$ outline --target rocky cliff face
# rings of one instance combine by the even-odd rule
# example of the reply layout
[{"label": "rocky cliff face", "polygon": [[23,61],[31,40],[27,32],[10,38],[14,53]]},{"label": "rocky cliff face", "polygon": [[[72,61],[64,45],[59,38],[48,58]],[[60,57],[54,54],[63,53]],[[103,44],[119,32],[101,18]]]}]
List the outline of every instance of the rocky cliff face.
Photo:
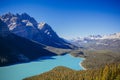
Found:
[{"label": "rocky cliff face", "polygon": [[10,32],[9,31],[7,26],[4,22],[0,20],[0,66],[4,66],[14,64],[23,62],[27,62],[40,58],[44,56],[52,56],[56,55],[55,53],[51,52],[44,48],[47,47],[43,45],[39,43],[39,44],[35,42],[22,37],[20,37]]},{"label": "rocky cliff face", "polygon": [[0,18],[3,21],[8,25],[9,30],[13,33],[18,35],[19,36],[35,41],[43,44],[49,46],[61,48],[72,48],[70,47],[71,45],[71,44],[65,41],[57,35],[55,31],[51,28],[51,26],[46,23],[42,22],[44,23],[38,23],[34,18],[29,16],[28,14],[24,13],[20,15],[21,14],[15,14],[9,13],[2,15]]},{"label": "rocky cliff face", "polygon": [[35,33],[37,33],[38,32],[37,27],[37,22],[33,19],[35,18],[30,17],[29,15],[25,13],[21,14],[22,15],[16,14],[17,15],[10,13],[6,14],[5,14],[1,16],[1,20],[5,22],[8,26],[8,27],[11,32],[16,34],[22,37],[27,37],[25,38],[32,39],[34,37]]}]

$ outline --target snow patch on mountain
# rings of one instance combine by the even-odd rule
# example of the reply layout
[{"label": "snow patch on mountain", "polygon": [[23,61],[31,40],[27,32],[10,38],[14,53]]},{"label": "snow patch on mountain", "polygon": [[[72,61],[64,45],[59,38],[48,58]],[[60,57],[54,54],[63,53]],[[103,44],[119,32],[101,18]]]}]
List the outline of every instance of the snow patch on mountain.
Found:
[{"label": "snow patch on mountain", "polygon": [[72,47],[68,45],[72,45],[71,44],[65,41],[57,35],[55,31],[51,28],[51,26],[44,22],[39,23],[32,17],[25,13],[20,14],[16,14],[8,13],[6,14],[5,14],[1,16],[0,15],[0,20],[1,18],[3,22],[4,21],[8,26],[9,30],[13,33],[17,35],[31,40],[36,41],[43,44],[50,46],[62,48],[70,48]]},{"label": "snow patch on mountain", "polygon": [[44,22],[42,22],[38,24],[38,29],[42,29],[46,23]]},{"label": "snow patch on mountain", "polygon": [[22,20],[22,22],[26,24],[26,26],[30,26],[34,27],[34,26],[30,21],[26,20]]},{"label": "snow patch on mountain", "polygon": [[101,39],[120,39],[120,32],[118,33],[116,33],[108,35],[104,35]]},{"label": "snow patch on mountain", "polygon": [[72,39],[72,41],[76,41],[80,40],[81,41],[85,41],[86,44],[87,40],[100,40],[104,39],[102,40],[107,39],[120,39],[120,32],[118,33],[117,33],[106,35],[101,36],[103,35],[91,35],[87,37],[82,37],[84,38],[79,37]]},{"label": "snow patch on mountain", "polygon": [[14,22],[8,25],[9,29],[10,30],[12,30],[17,27],[15,26],[18,25]]}]

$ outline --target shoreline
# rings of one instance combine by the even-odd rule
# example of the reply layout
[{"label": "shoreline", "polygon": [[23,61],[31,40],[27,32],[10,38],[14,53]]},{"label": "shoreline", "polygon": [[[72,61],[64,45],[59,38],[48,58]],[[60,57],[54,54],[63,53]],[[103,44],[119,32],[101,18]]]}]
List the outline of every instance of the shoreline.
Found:
[{"label": "shoreline", "polygon": [[87,70],[82,64],[82,62],[86,59],[84,58],[83,57],[84,60],[80,62],[79,63],[79,64],[82,68],[83,70]]}]

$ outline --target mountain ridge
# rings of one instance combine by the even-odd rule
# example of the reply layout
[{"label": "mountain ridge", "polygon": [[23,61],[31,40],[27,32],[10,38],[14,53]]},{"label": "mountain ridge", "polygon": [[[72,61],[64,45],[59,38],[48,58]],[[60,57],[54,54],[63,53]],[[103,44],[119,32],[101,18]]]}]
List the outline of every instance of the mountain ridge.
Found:
[{"label": "mountain ridge", "polygon": [[[44,56],[49,56],[49,57],[57,55],[57,54],[54,53],[44,48],[46,47],[46,46],[39,43],[39,44],[32,41],[28,39],[18,36],[14,34],[9,31],[7,26],[1,19],[0,22],[0,66],[5,66],[14,64],[19,63],[29,62],[35,60]],[[7,33],[6,35],[6,31],[8,31]],[[6,26],[6,30],[5,28]],[[5,30],[5,34],[4,32]]]},{"label": "mountain ridge", "polygon": [[79,37],[71,39],[72,40],[80,40],[89,39],[93,40],[102,39],[120,39],[120,32],[118,32],[116,33],[104,35],[90,35],[86,37]]},{"label": "mountain ridge", "polygon": [[72,45],[64,40],[60,37],[57,34],[51,27],[51,26],[46,23],[38,23],[34,18],[30,16],[26,13],[18,14],[6,13],[8,14],[5,14],[1,16],[0,17],[1,20],[5,22],[8,26],[9,30],[13,33],[17,35],[31,40],[36,41],[40,43],[45,44],[45,45],[54,47],[61,48],[71,49],[73,47],[71,47]]},{"label": "mountain ridge", "polygon": [[94,35],[82,38],[80,38],[69,40],[71,43],[79,47],[83,47],[88,49],[91,50],[110,50],[115,52],[119,52],[120,51],[119,47],[120,49],[120,32],[116,33],[115,33],[107,35],[102,35],[104,36],[98,35],[96,36]]}]

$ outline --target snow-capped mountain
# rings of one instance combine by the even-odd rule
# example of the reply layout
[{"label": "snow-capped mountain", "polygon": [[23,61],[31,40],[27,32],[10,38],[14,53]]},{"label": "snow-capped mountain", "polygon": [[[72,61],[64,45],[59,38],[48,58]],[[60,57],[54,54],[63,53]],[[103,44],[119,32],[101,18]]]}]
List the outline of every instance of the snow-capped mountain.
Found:
[{"label": "snow-capped mountain", "polygon": [[56,55],[56,54],[44,48],[47,46],[40,44],[39,44],[35,42],[30,40],[16,35],[10,32],[6,24],[0,19],[0,66],[4,66],[18,63],[32,61],[44,56],[52,56]]},{"label": "snow-capped mountain", "polygon": [[111,35],[106,35],[102,36],[102,39],[120,39],[120,31],[119,33],[109,34]]},{"label": "snow-capped mountain", "polygon": [[43,22],[38,24],[38,28],[42,33],[48,37],[53,38],[57,38],[59,36],[55,33],[57,32],[54,32],[52,28],[50,27],[51,26],[46,23]]},{"label": "snow-capped mountain", "polygon": [[34,27],[37,26],[37,22],[34,18],[29,16],[29,15],[25,13],[21,14],[22,15],[16,14],[17,15],[10,13],[6,13],[8,14],[5,14],[0,17],[2,21],[3,21],[8,25],[9,29],[9,30],[13,31],[12,30],[18,27],[25,26],[33,27],[34,25]]},{"label": "snow-capped mountain", "polygon": [[[56,31],[55,33],[51,27],[49,27],[51,26],[46,23],[42,23],[44,22],[40,23],[39,22],[38,27],[39,31],[40,29],[41,35],[40,41],[45,44],[47,45],[47,44],[52,45],[63,46],[61,45],[66,44],[66,42],[56,34]],[[38,41],[39,41],[39,40],[38,39]]]},{"label": "snow-capped mountain", "polygon": [[107,39],[120,39],[120,32],[116,33],[115,33],[107,35],[90,35],[87,37],[79,37],[71,39],[70,41],[81,41],[94,40]]},{"label": "snow-capped mountain", "polygon": [[10,31],[20,36],[25,37],[29,39],[32,39],[34,35],[34,34],[38,32],[37,27],[37,23],[34,18],[30,17],[29,15],[25,13],[21,14],[22,15],[16,14],[17,15],[10,13],[6,13],[8,14],[5,14],[0,17],[2,21],[3,21],[7,24]]},{"label": "snow-capped mountain", "polygon": [[87,37],[81,38],[78,37],[78,38],[70,40],[70,42],[77,46],[82,47],[83,47],[91,49],[96,49],[94,50],[98,49],[102,50],[106,49],[107,50],[111,50],[120,51],[120,33],[113,33],[115,34],[103,35],[104,36],[98,35],[92,35]]},{"label": "snow-capped mountain", "polygon": [[9,13],[5,14],[1,16],[0,17],[1,20],[5,22],[8,26],[9,30],[13,33],[18,35],[19,36],[32,40],[33,40],[40,43],[50,46],[64,48],[70,48],[69,43],[65,41],[57,35],[55,31],[51,28],[51,26],[44,22],[40,23],[39,23],[32,17],[25,13],[21,14],[16,14]]}]

